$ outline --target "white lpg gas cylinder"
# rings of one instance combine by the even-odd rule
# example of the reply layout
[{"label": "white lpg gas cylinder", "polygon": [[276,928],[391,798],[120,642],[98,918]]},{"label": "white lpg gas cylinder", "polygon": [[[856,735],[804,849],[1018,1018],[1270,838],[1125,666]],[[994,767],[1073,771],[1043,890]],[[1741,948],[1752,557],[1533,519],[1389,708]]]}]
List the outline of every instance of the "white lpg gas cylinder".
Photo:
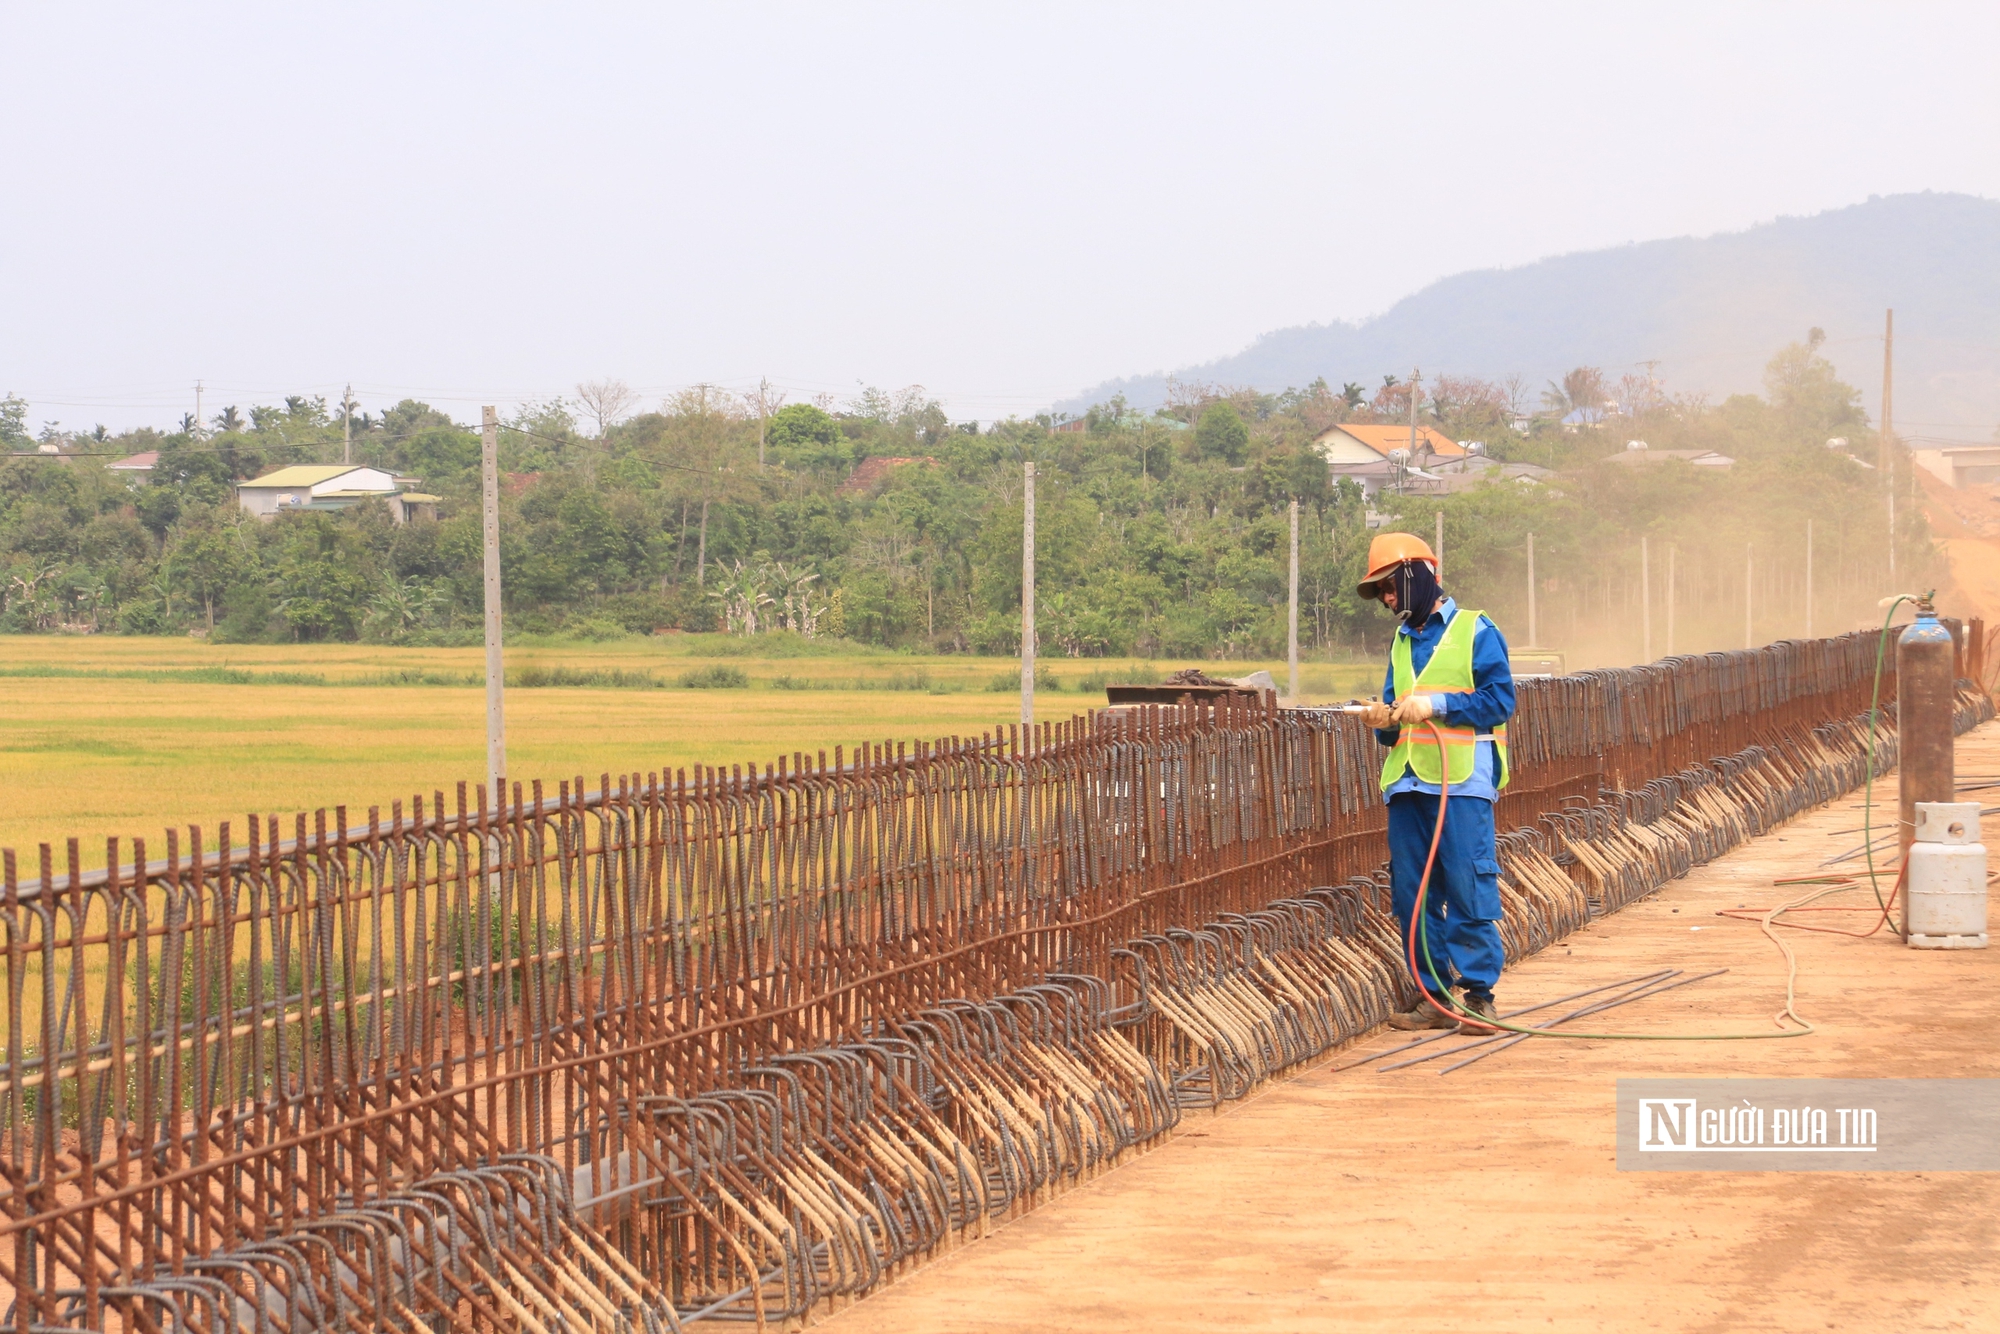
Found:
[{"label": "white lpg gas cylinder", "polygon": [[1919,802],[1915,804],[1914,842],[1909,853],[1907,884],[1908,944],[1915,949],[1977,949],[1987,945],[1986,853],[1979,836],[1979,804]]}]

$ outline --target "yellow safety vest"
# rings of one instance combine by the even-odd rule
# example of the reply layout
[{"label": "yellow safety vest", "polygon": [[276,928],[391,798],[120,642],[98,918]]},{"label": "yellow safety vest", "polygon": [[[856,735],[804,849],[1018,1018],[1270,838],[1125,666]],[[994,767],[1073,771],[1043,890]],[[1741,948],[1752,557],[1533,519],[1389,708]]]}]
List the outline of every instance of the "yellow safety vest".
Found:
[{"label": "yellow safety vest", "polygon": [[[1410,636],[1397,632],[1392,646],[1391,659],[1395,697],[1401,701],[1412,693],[1439,694],[1471,693],[1475,688],[1472,649],[1480,612],[1463,608],[1456,610],[1420,676],[1412,671]],[[1400,728],[1398,740],[1386,756],[1380,782],[1385,792],[1409,769],[1422,782],[1438,785],[1446,772],[1453,787],[1470,780],[1481,733],[1473,726],[1451,724],[1441,717],[1432,719],[1443,739],[1447,765],[1441,773],[1438,744],[1427,725]],[[1494,727],[1491,733],[1498,763],[1497,788],[1505,789],[1510,777],[1505,724]]]}]

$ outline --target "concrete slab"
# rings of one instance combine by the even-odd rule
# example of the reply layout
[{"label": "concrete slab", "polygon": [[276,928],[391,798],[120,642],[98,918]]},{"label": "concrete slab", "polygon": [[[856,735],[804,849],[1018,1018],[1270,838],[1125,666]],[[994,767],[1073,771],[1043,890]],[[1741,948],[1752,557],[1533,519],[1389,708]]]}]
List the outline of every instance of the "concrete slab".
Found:
[{"label": "concrete slab", "polygon": [[[1613,1096],[1618,1076],[2000,1076],[2000,952],[1908,951],[1885,932],[1867,940],[1791,931],[1799,961],[1798,1006],[1819,1033],[1786,1041],[1652,1043],[1531,1039],[1448,1077],[1424,1066],[1385,1073],[1337,1066],[1404,1040],[1385,1031],[1219,1115],[1192,1113],[1173,1140],[858,1303],[821,1326],[832,1334],[987,1334],[998,1331],[1607,1330],[2000,1329],[2000,1190],[1988,1174],[1637,1174],[1615,1170]],[[1783,999],[1784,960],[1755,924],[1716,917],[1717,909],[1781,902],[1773,877],[1813,873],[1826,857],[1861,844],[1859,794],[1795,821],[1529,960],[1502,980],[1503,1010],[1664,967],[1728,974],[1610,1012],[1620,1030],[1650,1033],[1767,1030]],[[1960,739],[1958,774],[2000,776],[2000,723]],[[1865,913],[1814,914],[1862,925]],[[1866,888],[1831,902],[1862,903]]]}]

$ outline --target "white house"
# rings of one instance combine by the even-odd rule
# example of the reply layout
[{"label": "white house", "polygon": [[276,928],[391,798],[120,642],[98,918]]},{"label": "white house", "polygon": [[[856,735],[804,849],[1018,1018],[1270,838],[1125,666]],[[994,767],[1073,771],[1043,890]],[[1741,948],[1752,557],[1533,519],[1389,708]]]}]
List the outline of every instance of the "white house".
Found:
[{"label": "white house", "polygon": [[1912,450],[1912,458],[1931,473],[1955,488],[2000,482],[2000,446],[1968,446]]},{"label": "white house", "polygon": [[[1311,447],[1327,460],[1332,481],[1352,477],[1369,497],[1409,476],[1410,469],[1418,470],[1418,479],[1429,476],[1422,471],[1443,463],[1469,457],[1469,451],[1437,430],[1419,426],[1414,437],[1409,426],[1349,423],[1330,427],[1314,438]],[[1390,456],[1396,450],[1406,451],[1400,467]]]},{"label": "white house", "polygon": [[1625,450],[1608,457],[1603,461],[1620,465],[1635,466],[1664,463],[1677,460],[1685,462],[1698,469],[1726,471],[1732,467],[1735,459],[1711,450],[1652,450],[1642,442],[1629,442]]},{"label": "white house", "polygon": [[302,465],[283,468],[237,486],[239,503],[246,512],[265,520],[293,510],[338,511],[375,498],[388,502],[394,522],[403,523],[413,516],[433,517],[437,497],[406,491],[420,479],[399,477],[379,468],[354,465]]}]

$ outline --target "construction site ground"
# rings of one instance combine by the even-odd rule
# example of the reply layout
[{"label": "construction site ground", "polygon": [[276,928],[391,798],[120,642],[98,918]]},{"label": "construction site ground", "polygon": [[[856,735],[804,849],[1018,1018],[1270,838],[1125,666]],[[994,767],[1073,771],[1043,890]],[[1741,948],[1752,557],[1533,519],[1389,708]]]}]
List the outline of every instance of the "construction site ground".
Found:
[{"label": "construction site ground", "polygon": [[[995,1331],[1606,1330],[1951,1330],[2000,1328],[2000,1190],[1982,1173],[1620,1173],[1615,1164],[1614,1089],[1619,1076],[2000,1077],[2000,951],[1911,951],[1885,931],[1867,940],[1787,930],[1798,960],[1797,1006],[1818,1033],[1786,1041],[1655,1043],[1531,1039],[1447,1076],[1430,1064],[1392,1071],[1338,1068],[1409,1039],[1385,1029],[1220,1113],[1189,1112],[1173,1139],[940,1258],[822,1324],[829,1334],[954,1334]],[[1801,891],[1773,887],[1773,878],[1818,873],[1824,859],[1862,844],[1859,792],[1763,836],[1509,970],[1499,992],[1503,1011],[1664,968],[1728,973],[1611,1011],[1591,1022],[1633,1032],[1760,1031],[1784,1002],[1784,960],[1755,923],[1716,917],[1718,908],[1769,906]],[[1958,775],[2000,778],[2000,722],[1960,738]],[[1894,820],[1894,777],[1876,795]],[[1867,914],[1814,914],[1862,927]]]},{"label": "construction site ground", "polygon": [[1919,470],[1924,512],[1936,543],[1945,550],[1954,588],[1947,599],[1949,614],[1982,617],[1989,626],[2000,625],[2000,489],[1989,484],[1955,489],[1923,470]]}]

